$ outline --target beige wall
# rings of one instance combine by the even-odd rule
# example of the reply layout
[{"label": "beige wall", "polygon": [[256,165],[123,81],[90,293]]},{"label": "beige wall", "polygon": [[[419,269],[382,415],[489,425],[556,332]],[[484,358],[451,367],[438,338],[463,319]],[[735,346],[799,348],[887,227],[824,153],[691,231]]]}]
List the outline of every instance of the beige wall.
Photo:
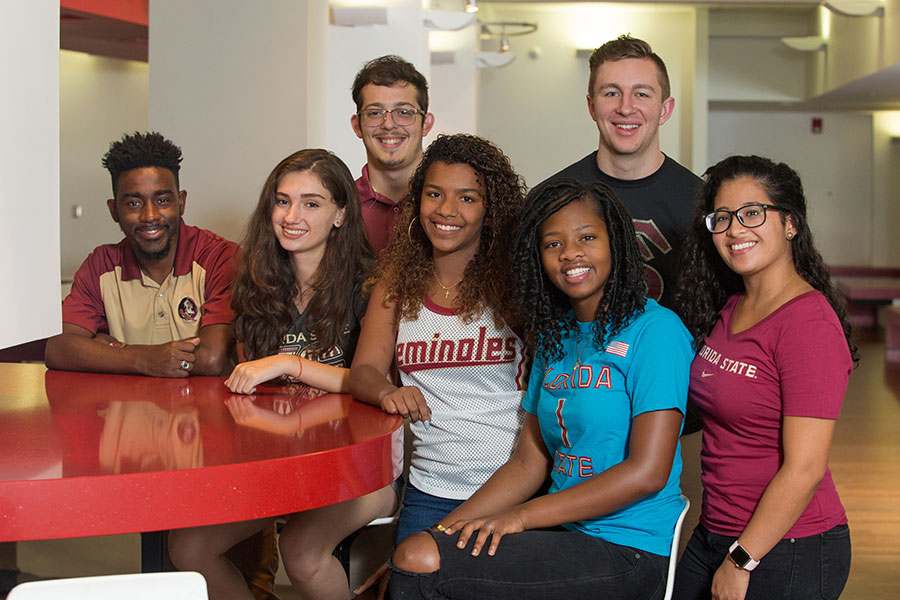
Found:
[{"label": "beige wall", "polygon": [[[710,115],[710,163],[734,154],[757,154],[787,163],[801,175],[808,204],[809,221],[819,249],[828,264],[873,264],[874,206],[872,189],[873,173],[872,117],[866,114],[744,111],[712,111]],[[811,121],[813,117],[823,118],[823,131],[820,135],[811,133]]]},{"label": "beige wall", "polygon": [[818,85],[814,95],[818,95],[859,79],[900,61],[900,0],[886,0],[883,17],[845,17],[833,14],[823,7],[819,9],[819,33],[828,38],[829,42],[827,52],[817,53],[819,74]]},{"label": "beige wall", "polygon": [[[113,195],[108,172],[101,167],[101,159],[112,142],[128,132],[147,130],[147,103],[148,69],[146,63],[106,58],[65,50],[59,52],[60,68],[60,220],[61,274],[63,279],[70,279],[89,252],[99,244],[121,240],[120,230],[110,217],[105,200]],[[76,218],[75,210],[80,207],[82,216]]]},{"label": "beige wall", "polygon": [[[624,32],[645,39],[666,62],[676,103],[674,116],[661,128],[660,138],[663,151],[689,168],[703,168],[692,163],[699,158],[694,151],[698,123],[705,120],[705,88],[694,86],[698,52],[705,52],[705,44],[696,44],[697,16],[695,9],[687,7],[610,6],[595,3],[571,4],[490,3],[483,7],[481,19],[536,22],[539,28],[535,34],[511,38],[512,49],[518,56],[507,68],[481,70],[478,133],[495,141],[510,157],[514,165],[532,186],[597,148],[599,139],[595,123],[590,119],[586,102],[588,71],[588,58],[576,58],[576,48],[594,48]],[[483,47],[496,41],[482,40]],[[529,50],[536,50],[535,57],[529,56]],[[701,57],[700,63],[705,69],[705,58]]]},{"label": "beige wall", "polygon": [[873,175],[873,259],[872,264],[879,266],[900,266],[900,236],[897,232],[900,227],[900,111],[881,111],[874,114],[873,141],[874,156]]}]

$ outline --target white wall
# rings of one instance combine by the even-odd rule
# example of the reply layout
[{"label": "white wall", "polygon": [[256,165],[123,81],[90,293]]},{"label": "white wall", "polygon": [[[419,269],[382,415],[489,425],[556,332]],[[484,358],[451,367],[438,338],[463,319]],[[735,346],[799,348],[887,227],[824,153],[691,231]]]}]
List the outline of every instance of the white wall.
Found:
[{"label": "white wall", "polygon": [[438,134],[477,133],[479,77],[476,61],[479,27],[472,25],[461,30],[444,32],[436,31],[429,33],[429,47],[432,52],[453,52],[453,64],[431,64],[430,88],[430,110],[435,116],[435,124],[425,143],[435,139]]},{"label": "white wall", "polygon": [[[480,16],[483,20],[537,22],[539,31],[530,35],[510,38],[512,49],[518,56],[507,68],[481,70],[478,128],[480,134],[493,140],[510,156],[514,166],[532,186],[597,148],[599,139],[596,127],[587,110],[586,97],[589,72],[587,59],[574,56],[577,48],[594,48],[626,32],[646,40],[666,63],[676,104],[674,116],[660,129],[662,151],[691,168],[695,113],[692,102],[706,103],[705,97],[694,97],[694,81],[697,47],[695,41],[695,8],[674,6],[626,6],[589,3],[569,4],[492,3],[483,6]],[[528,51],[535,48],[540,49],[538,58],[529,58]],[[482,40],[482,45],[498,42]]]},{"label": "white wall", "polygon": [[[863,114],[841,113],[764,112],[711,111],[709,123],[709,159],[712,164],[732,154],[756,154],[789,164],[800,174],[807,200],[809,218],[818,248],[829,264],[873,264],[874,252],[873,153],[872,116]],[[822,117],[823,134],[811,134],[812,117]],[[885,230],[884,235],[896,235]]]},{"label": "white wall", "polygon": [[738,7],[709,9],[709,100],[714,101],[801,101],[810,95],[812,79],[808,72],[814,65],[814,53],[801,52],[789,48],[780,41],[784,36],[804,36],[816,33],[818,12],[813,8],[799,8],[794,10]]},{"label": "white wall", "polygon": [[364,0],[353,3],[364,6],[387,6],[388,24],[360,27],[327,26],[328,37],[324,55],[328,68],[322,89],[327,91],[328,107],[325,117],[327,124],[326,147],[334,152],[344,160],[354,175],[358,176],[366,160],[364,146],[352,131],[350,119],[356,110],[351,97],[351,87],[357,71],[371,59],[388,54],[396,54],[410,61],[430,82],[430,60],[428,48],[428,35],[422,24],[422,0],[396,0],[368,1]]},{"label": "white wall", "polygon": [[321,48],[309,48],[309,2],[302,0],[267,0],[262,11],[259,4],[240,0],[155,0],[150,3],[148,124],[180,145],[184,154],[181,175],[181,186],[188,191],[185,219],[187,223],[208,228],[230,239],[238,240],[268,172],[285,156],[306,146],[309,86],[308,53],[322,53]]},{"label": "white wall", "polygon": [[[111,183],[108,173],[101,165],[102,156],[107,152],[110,142],[121,138],[122,134],[147,130],[147,104],[148,70],[147,63],[107,58],[63,50],[60,54],[60,220],[61,272],[63,279],[70,279],[90,251],[99,244],[119,241],[122,236],[119,228],[110,217],[105,200],[112,196]],[[81,207],[82,217],[74,217],[74,207]]]},{"label": "white wall", "polygon": [[[352,27],[329,25],[328,0],[269,0],[263,5],[235,0],[154,0],[150,6],[150,43],[149,126],[165,134],[182,147],[185,156],[181,179],[188,194],[186,222],[215,230],[226,237],[238,240],[265,178],[278,161],[296,150],[313,146],[329,148],[345,161],[353,174],[358,174],[365,162],[364,146],[351,129],[350,119],[355,110],[349,89],[358,70],[368,60],[386,54],[398,54],[411,62],[430,79],[429,33],[423,28],[421,0],[360,1],[354,4],[387,6],[387,25]],[[471,130],[475,112],[474,28],[461,35],[468,40],[468,54],[455,69],[442,69],[438,88],[441,98],[433,102],[432,110],[439,114],[444,106],[454,108],[437,115],[438,131]]]},{"label": "white wall", "polygon": [[0,223],[0,280],[12,288],[0,298],[0,349],[56,334],[61,331],[59,235],[59,3],[51,0],[34,0],[27,2],[0,0],[0,71],[3,75],[3,92],[0,97],[0,204],[3,208]]}]

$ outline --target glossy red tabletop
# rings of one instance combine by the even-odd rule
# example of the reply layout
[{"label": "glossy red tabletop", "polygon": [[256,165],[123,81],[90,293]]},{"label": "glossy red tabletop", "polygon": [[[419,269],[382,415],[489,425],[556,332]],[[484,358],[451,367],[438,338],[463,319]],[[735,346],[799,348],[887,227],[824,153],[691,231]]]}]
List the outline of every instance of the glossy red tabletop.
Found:
[{"label": "glossy red tabletop", "polygon": [[220,376],[176,379],[49,371],[42,365],[0,363],[0,541],[61,538],[152,531],[280,515],[355,498],[388,485],[399,475],[402,449],[402,420],[342,394],[317,395],[293,386],[263,386],[249,399],[274,420],[300,417],[301,428],[285,433],[237,424],[225,401],[231,398],[249,398],[230,394]]}]

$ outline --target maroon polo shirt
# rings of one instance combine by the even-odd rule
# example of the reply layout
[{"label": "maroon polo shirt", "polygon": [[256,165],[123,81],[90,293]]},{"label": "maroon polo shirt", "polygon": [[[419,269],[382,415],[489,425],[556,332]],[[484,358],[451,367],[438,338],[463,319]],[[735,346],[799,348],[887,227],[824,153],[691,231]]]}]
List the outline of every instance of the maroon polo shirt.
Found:
[{"label": "maroon polo shirt", "polygon": [[361,177],[356,180],[356,184],[360,199],[362,216],[367,237],[377,256],[390,243],[395,225],[400,215],[400,206],[396,204],[389,198],[375,191],[369,180],[367,164],[362,169]]}]

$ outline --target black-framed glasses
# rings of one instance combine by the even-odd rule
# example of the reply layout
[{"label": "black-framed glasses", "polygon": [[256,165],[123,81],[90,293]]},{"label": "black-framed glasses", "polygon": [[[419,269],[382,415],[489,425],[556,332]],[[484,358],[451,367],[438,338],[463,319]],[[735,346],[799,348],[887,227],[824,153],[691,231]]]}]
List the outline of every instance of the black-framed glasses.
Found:
[{"label": "black-framed glasses", "polygon": [[399,126],[406,126],[414,124],[417,114],[426,115],[425,111],[410,107],[401,107],[391,110],[372,108],[364,109],[358,113],[365,125],[372,126],[377,126],[382,124],[386,119],[389,113],[394,123]]},{"label": "black-framed glasses", "polygon": [[731,225],[733,217],[737,217],[740,224],[748,228],[754,228],[762,226],[766,220],[766,214],[768,210],[785,211],[782,208],[772,205],[757,203],[751,203],[732,211],[725,209],[718,209],[706,215],[705,222],[707,229],[713,234],[726,232]]}]

